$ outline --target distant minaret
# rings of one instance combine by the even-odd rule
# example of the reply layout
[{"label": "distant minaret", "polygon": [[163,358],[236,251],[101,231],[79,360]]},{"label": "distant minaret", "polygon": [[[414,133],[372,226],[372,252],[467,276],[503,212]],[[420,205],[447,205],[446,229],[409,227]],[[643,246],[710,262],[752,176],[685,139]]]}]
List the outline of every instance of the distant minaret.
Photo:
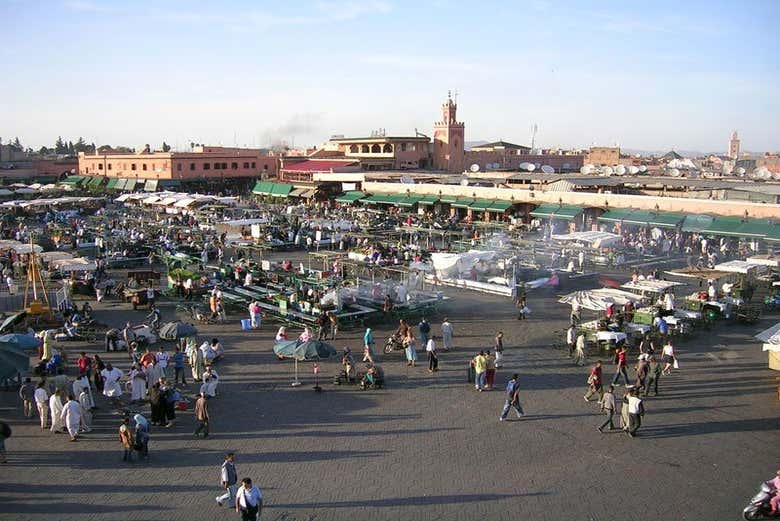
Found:
[{"label": "distant minaret", "polygon": [[442,106],[442,120],[435,123],[433,143],[434,148],[433,159],[435,169],[448,171],[452,173],[459,173],[463,171],[465,164],[464,140],[464,122],[458,122],[456,117],[457,105],[448,91],[448,99]]},{"label": "distant minaret", "polygon": [[737,131],[736,130],[732,132],[731,137],[729,143],[728,156],[733,159],[738,159],[740,151],[740,141],[738,137]]}]

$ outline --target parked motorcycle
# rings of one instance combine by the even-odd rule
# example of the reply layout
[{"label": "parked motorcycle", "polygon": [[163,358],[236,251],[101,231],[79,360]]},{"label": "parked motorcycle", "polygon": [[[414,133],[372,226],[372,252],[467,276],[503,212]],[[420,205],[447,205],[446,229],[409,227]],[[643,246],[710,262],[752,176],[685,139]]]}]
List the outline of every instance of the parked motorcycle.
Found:
[{"label": "parked motorcycle", "polygon": [[405,349],[403,342],[394,335],[389,337],[384,347],[384,353],[387,354],[393,351],[400,351]]},{"label": "parked motorcycle", "polygon": [[775,519],[780,518],[779,514],[770,514],[771,508],[770,501],[775,490],[770,482],[763,482],[758,493],[752,498],[749,504],[743,511],[743,515],[744,519],[750,521],[762,519]]}]

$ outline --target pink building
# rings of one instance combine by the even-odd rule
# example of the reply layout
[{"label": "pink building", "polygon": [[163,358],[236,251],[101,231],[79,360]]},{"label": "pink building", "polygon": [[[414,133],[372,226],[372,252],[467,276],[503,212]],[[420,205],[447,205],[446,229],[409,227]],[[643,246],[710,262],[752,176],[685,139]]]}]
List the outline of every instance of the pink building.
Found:
[{"label": "pink building", "polygon": [[152,152],[132,154],[113,153],[89,154],[79,153],[78,170],[81,175],[144,179],[175,180],[186,180],[210,178],[250,178],[263,176],[274,177],[278,171],[278,158],[256,149],[221,147],[197,146],[190,152]]},{"label": "pink building", "polygon": [[325,146],[322,152],[333,151],[338,151],[345,157],[360,161],[361,169],[369,171],[384,170],[426,169],[431,167],[431,148],[430,139],[426,136],[374,136],[362,138],[332,138]]}]

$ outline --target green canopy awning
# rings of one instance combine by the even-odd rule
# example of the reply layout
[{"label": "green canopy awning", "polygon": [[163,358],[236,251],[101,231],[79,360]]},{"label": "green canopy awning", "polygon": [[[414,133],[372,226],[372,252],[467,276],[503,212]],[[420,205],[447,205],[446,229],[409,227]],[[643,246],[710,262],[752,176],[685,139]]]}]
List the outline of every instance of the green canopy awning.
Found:
[{"label": "green canopy awning", "polygon": [[443,195],[439,198],[442,203],[447,203],[451,204],[457,202],[460,198],[456,196],[448,195]]},{"label": "green canopy awning", "polygon": [[688,214],[684,219],[682,227],[682,231],[687,232],[700,232],[708,227],[712,223],[713,219],[711,216],[702,214]]},{"label": "green canopy awning", "polygon": [[107,184],[106,187],[108,189],[114,189],[116,186],[119,179],[115,178],[110,178],[112,179],[109,179]]},{"label": "green canopy awning", "polygon": [[409,195],[411,196],[406,196],[396,200],[394,204],[399,207],[409,208],[416,204],[421,200],[422,196],[415,196]]},{"label": "green canopy awning", "polygon": [[63,180],[62,179],[62,183],[72,184],[76,184],[80,182],[83,178],[83,176],[69,176]]},{"label": "green canopy awning", "polygon": [[621,222],[626,220],[634,211],[634,209],[612,209],[607,211],[601,215],[597,219],[598,221],[609,222]]},{"label": "green canopy awning", "polygon": [[153,192],[157,190],[158,185],[158,181],[156,180],[147,180],[144,186],[144,191],[151,192]]},{"label": "green canopy awning", "polygon": [[767,220],[748,220],[743,222],[739,230],[740,236],[749,237],[767,238],[772,236],[776,233],[778,228],[780,228],[777,224]]},{"label": "green canopy awning", "polygon": [[102,185],[104,178],[102,177],[95,177],[89,182],[90,186],[97,187],[101,185]]},{"label": "green canopy awning", "polygon": [[388,204],[388,195],[382,194],[374,194],[363,199],[363,202],[370,204]]},{"label": "green canopy awning", "polygon": [[438,196],[426,195],[422,196],[421,195],[420,201],[419,199],[418,204],[423,205],[429,205],[431,206],[438,202],[439,200]]},{"label": "green canopy awning", "polygon": [[455,208],[467,208],[476,201],[472,198],[461,198],[463,197],[459,198],[455,201],[451,203],[451,206]]},{"label": "green canopy awning", "polygon": [[493,203],[495,201],[483,199],[475,199],[468,207],[474,211],[488,211]]},{"label": "green canopy awning", "polygon": [[43,175],[45,176],[37,176],[32,179],[37,182],[43,184],[55,183],[58,179],[57,176],[49,176]]},{"label": "green canopy awning", "polygon": [[767,241],[780,243],[780,225],[775,224],[771,228],[765,238]]},{"label": "green canopy awning", "polygon": [[719,236],[734,237],[738,237],[742,236],[741,229],[743,224],[744,224],[742,219],[738,217],[715,217],[710,224],[700,231],[701,233]]},{"label": "green canopy awning", "polygon": [[541,205],[529,214],[534,217],[550,219],[555,219],[572,220],[583,212],[583,208],[579,206],[555,204],[546,203]]},{"label": "green canopy awning", "polygon": [[287,197],[293,189],[293,186],[289,184],[275,183],[270,183],[273,185],[271,189],[271,195],[277,197]]},{"label": "green canopy awning", "polygon": [[181,186],[181,180],[177,179],[169,179],[167,180],[160,180],[158,184],[158,186],[162,188],[175,187]]},{"label": "green canopy awning", "polygon": [[351,203],[358,200],[365,198],[367,195],[360,191],[350,191],[340,196],[335,199],[336,202],[345,203]]},{"label": "green canopy awning", "polygon": [[512,207],[513,203],[506,201],[493,201],[487,211],[500,212],[504,212]]}]

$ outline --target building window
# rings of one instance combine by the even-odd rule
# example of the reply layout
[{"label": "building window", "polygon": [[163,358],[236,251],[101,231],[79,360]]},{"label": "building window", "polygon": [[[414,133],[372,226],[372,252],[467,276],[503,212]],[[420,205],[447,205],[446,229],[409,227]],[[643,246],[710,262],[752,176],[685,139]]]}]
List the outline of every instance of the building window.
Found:
[{"label": "building window", "polygon": [[101,163],[98,164],[98,169],[101,170],[103,169],[103,164]]},{"label": "building window", "polygon": [[231,169],[233,170],[237,170],[238,168],[238,163],[236,162],[232,162],[231,165]]},{"label": "building window", "polygon": [[243,168],[246,169],[250,168],[249,167],[249,162],[244,162],[243,164]]},{"label": "building window", "polygon": [[214,163],[214,169],[216,170],[220,169],[220,163]]},{"label": "building window", "polygon": [[225,162],[223,163],[221,163],[221,169],[225,170],[226,168],[227,170],[227,163]]},{"label": "building window", "polygon": [[107,168],[108,166],[108,170],[112,170],[112,164],[110,163],[108,163]]},{"label": "building window", "polygon": [[194,171],[196,167],[195,163],[190,163],[190,170],[193,171]]},{"label": "building window", "polygon": [[268,170],[268,165],[266,164],[263,165],[263,170],[266,171]]},{"label": "building window", "polygon": [[369,146],[365,144],[361,146],[361,153],[369,153]]},{"label": "building window", "polygon": [[353,144],[353,145],[350,146],[350,153],[357,153],[358,151],[358,146]]},{"label": "building window", "polygon": [[393,152],[393,148],[391,144],[385,144],[384,147],[384,153],[391,153]]},{"label": "building window", "polygon": [[371,148],[371,153],[379,153],[381,152],[381,148],[380,145],[376,144],[373,144]]},{"label": "building window", "polygon": [[210,163],[204,163],[203,168],[203,170],[209,170],[210,168]]},{"label": "building window", "polygon": [[133,163],[131,165],[131,170],[134,171],[136,170],[136,165],[137,164]]},{"label": "building window", "polygon": [[177,163],[177,171],[181,171],[182,169],[182,165],[181,163]]},{"label": "building window", "polygon": [[406,151],[407,147],[407,144],[406,143],[402,143],[401,146],[401,150],[402,152]]},{"label": "building window", "polygon": [[252,162],[251,164],[251,168],[254,169],[256,168],[256,162]]}]

